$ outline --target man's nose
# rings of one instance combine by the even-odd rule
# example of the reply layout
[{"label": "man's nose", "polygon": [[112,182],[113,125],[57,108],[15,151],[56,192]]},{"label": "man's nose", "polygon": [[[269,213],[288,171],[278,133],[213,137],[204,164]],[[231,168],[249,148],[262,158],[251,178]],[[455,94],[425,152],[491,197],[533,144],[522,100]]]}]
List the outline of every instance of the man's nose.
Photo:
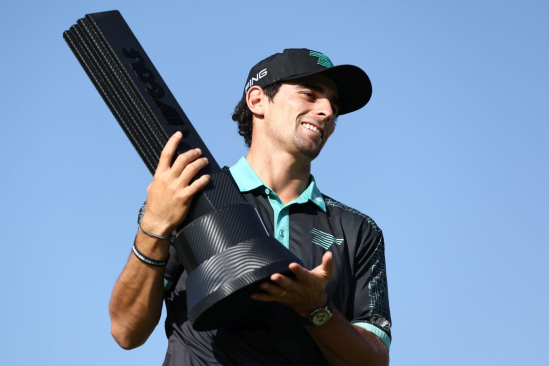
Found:
[{"label": "man's nose", "polygon": [[327,118],[332,118],[334,114],[334,110],[333,109],[330,101],[326,98],[320,98],[315,102],[317,103],[316,108],[316,114],[320,116],[323,116]]}]

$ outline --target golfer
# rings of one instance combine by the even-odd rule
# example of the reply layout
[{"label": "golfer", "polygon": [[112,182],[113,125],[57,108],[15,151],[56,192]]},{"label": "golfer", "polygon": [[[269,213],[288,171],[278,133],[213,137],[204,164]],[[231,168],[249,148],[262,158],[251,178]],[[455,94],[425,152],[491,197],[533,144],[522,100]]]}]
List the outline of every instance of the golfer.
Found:
[{"label": "golfer", "polygon": [[[294,276],[275,274],[261,286],[262,292],[250,295],[254,300],[271,303],[266,309],[224,328],[202,332],[194,331],[187,318],[186,291],[186,273],[171,242],[172,233],[185,219],[194,195],[208,184],[209,178],[206,174],[196,180],[191,179],[209,163],[197,148],[182,154],[170,165],[182,135],[175,133],[164,147],[153,181],[147,189],[147,199],[139,214],[139,226],[134,245],[143,256],[131,254],[114,288],[109,308],[112,322],[112,335],[122,348],[131,349],[144,344],[159,322],[164,301],[167,311],[165,326],[168,344],[164,365],[388,365],[391,339],[391,326],[382,231],[370,217],[322,193],[317,182],[311,174],[311,164],[335,131],[338,117],[362,108],[369,101],[372,89],[368,76],[360,68],[350,65],[334,66],[326,55],[309,49],[287,49],[263,60],[254,66],[245,82],[242,96],[233,113],[240,134],[249,148],[248,154],[225,171],[232,178],[247,202],[256,208],[270,235],[300,258],[304,266],[294,263],[288,267]],[[336,167],[317,167],[334,170],[334,179],[355,179],[351,174],[339,175]],[[162,266],[150,265],[144,257],[152,259]],[[350,159],[342,154],[338,159]],[[357,180],[357,195],[361,188]]]}]

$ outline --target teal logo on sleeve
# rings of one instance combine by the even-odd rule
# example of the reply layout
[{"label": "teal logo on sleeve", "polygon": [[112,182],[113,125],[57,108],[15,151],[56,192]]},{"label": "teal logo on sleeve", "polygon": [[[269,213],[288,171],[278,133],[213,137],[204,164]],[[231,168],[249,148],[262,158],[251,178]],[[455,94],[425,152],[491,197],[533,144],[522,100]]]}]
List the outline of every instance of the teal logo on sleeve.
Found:
[{"label": "teal logo on sleeve", "polygon": [[173,282],[167,279],[164,279],[164,289],[166,290],[170,290],[173,284]]}]

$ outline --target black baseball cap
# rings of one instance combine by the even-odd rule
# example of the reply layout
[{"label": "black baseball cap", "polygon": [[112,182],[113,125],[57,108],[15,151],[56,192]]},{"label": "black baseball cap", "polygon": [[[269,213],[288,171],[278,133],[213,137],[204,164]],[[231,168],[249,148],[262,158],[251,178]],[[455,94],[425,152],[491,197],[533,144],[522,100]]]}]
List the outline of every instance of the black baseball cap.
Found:
[{"label": "black baseball cap", "polygon": [[370,99],[372,92],[372,88],[370,80],[366,73],[358,67],[351,65],[343,65],[335,66],[327,56],[319,52],[306,49],[286,49],[281,53],[277,53],[257,63],[250,71],[244,90],[244,100],[248,90],[253,86],[265,87],[277,81],[287,81],[297,79],[316,74],[321,74],[331,79],[337,85],[339,92],[340,110],[338,115],[341,115],[355,111],[366,105]]}]

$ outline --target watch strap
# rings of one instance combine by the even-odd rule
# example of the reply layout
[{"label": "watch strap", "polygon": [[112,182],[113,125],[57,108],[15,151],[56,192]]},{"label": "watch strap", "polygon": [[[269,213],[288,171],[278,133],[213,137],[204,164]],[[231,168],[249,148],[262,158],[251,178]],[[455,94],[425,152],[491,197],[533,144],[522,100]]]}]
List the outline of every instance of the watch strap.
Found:
[{"label": "watch strap", "polygon": [[[325,307],[320,307],[311,311],[307,317],[299,317],[302,324],[310,326],[320,326],[324,324],[331,318],[333,311],[333,303],[329,297],[327,303]],[[316,316],[320,316],[322,320],[320,323],[314,321]],[[322,314],[326,315],[323,317],[320,315]]]}]

